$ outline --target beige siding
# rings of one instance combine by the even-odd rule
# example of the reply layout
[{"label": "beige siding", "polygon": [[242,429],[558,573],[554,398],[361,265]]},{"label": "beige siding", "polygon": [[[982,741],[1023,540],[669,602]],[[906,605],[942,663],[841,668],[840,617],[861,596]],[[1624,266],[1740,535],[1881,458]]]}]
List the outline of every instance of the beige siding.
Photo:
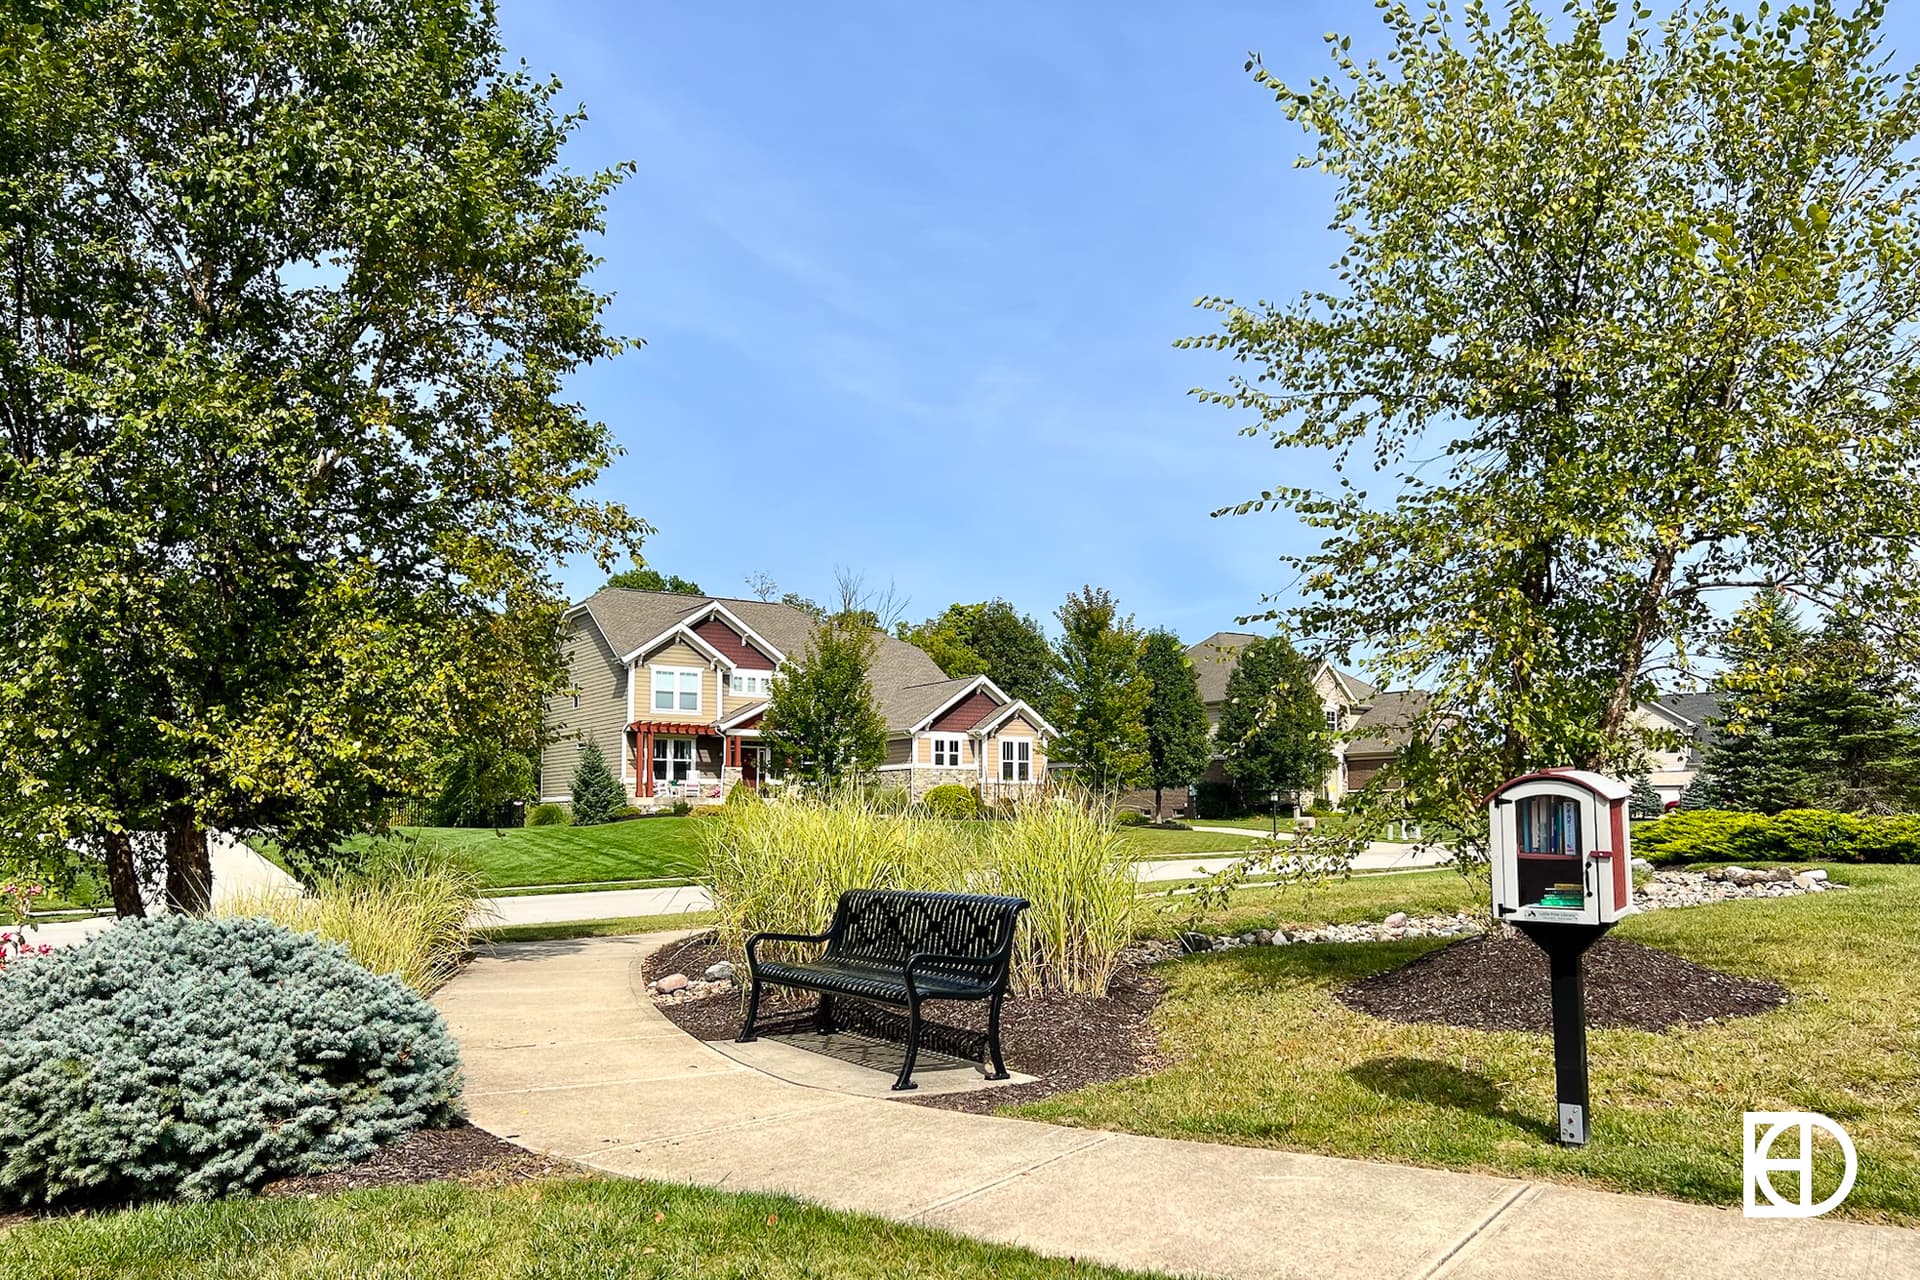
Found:
[{"label": "beige siding", "polygon": [[[917,738],[914,747],[914,763],[930,766],[933,762],[933,735],[924,735]],[[973,749],[975,741],[963,733],[937,735],[948,737],[960,737],[961,765],[970,767],[975,759]]]},{"label": "beige siding", "polygon": [[541,798],[566,800],[583,742],[593,739],[618,775],[622,770],[627,704],[626,671],[593,623],[584,617],[573,620],[565,640],[573,686],[578,694],[578,707],[574,705],[573,689],[549,698],[546,705],[547,742],[541,753]]},{"label": "beige siding", "polygon": [[1037,782],[1045,778],[1046,758],[1039,730],[1023,716],[1016,715],[1003,724],[985,743],[987,774],[990,782],[1000,781],[1001,759],[1000,742],[1004,739],[1026,739],[1032,741],[1032,780]]},{"label": "beige siding", "polygon": [[[636,690],[635,719],[711,725],[720,715],[718,679],[707,658],[685,644],[671,644],[645,657],[643,666],[638,669],[640,682]],[[655,667],[693,669],[701,672],[700,687],[701,704],[698,711],[656,710],[653,705],[653,671]]]}]

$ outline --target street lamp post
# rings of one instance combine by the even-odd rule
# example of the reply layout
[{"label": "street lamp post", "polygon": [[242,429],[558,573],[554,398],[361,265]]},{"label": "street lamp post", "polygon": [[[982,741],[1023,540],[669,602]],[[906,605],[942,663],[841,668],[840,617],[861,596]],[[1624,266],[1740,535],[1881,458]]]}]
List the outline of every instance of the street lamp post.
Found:
[{"label": "street lamp post", "polygon": [[1277,817],[1280,800],[1280,794],[1278,790],[1272,790],[1270,794],[1271,837],[1277,841]]}]

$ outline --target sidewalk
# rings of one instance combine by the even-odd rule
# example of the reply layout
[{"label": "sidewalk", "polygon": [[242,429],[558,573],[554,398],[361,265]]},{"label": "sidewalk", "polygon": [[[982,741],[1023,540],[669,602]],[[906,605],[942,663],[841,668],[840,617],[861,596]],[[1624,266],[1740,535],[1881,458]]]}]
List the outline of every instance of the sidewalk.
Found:
[{"label": "sidewalk", "polygon": [[1631,1280],[1647,1277],[1902,1277],[1920,1274],[1920,1231],[1823,1221],[1749,1221],[1731,1211],[1478,1175],[1076,1129],[923,1108],[840,1086],[838,1074],[770,1073],[767,1053],[726,1055],[683,1034],[645,999],[638,961],[668,935],[496,946],[436,998],[463,1048],[471,1119],[500,1136],[615,1174],[777,1192],[1054,1254],[1171,1273],[1266,1279],[1270,1277]]},{"label": "sidewalk", "polygon": [[[674,915],[712,910],[712,902],[706,890],[698,885],[531,895],[505,895],[481,900],[471,923],[477,928],[573,922],[653,915]],[[290,877],[234,841],[245,857],[224,868],[218,856],[215,861],[215,886],[245,889],[296,889]],[[1214,873],[1238,860],[1237,855],[1210,855],[1135,862],[1135,877],[1144,884],[1187,880]],[[1412,846],[1378,844],[1356,859],[1355,870],[1395,870],[1439,865],[1445,856],[1431,850],[1416,858]],[[31,940],[59,947],[73,945],[112,926],[111,915],[39,925],[30,931]]]}]

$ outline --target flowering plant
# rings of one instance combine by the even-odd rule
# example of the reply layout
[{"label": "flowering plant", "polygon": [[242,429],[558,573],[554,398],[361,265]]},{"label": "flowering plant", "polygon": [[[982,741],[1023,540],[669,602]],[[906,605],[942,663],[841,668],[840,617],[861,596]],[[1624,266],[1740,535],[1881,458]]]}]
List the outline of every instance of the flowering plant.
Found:
[{"label": "flowering plant", "polygon": [[24,956],[51,954],[52,948],[45,944],[28,944],[25,931],[31,920],[33,903],[46,892],[44,886],[30,883],[9,881],[0,884],[0,970],[4,970],[10,962]]}]

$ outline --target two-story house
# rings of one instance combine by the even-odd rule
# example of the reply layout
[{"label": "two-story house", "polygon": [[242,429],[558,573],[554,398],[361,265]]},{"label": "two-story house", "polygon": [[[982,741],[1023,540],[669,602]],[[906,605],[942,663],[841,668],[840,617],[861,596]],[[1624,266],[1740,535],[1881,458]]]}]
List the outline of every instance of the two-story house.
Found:
[{"label": "two-story house", "polygon": [[[1427,696],[1422,690],[1382,691],[1353,674],[1322,660],[1315,662],[1312,681],[1330,732],[1334,733],[1333,763],[1317,794],[1335,805],[1347,794],[1365,787],[1381,769],[1393,761],[1408,741],[1412,725],[1427,707]],[[1226,697],[1226,685],[1241,648],[1261,637],[1247,633],[1219,632],[1188,648],[1211,726],[1217,728]],[[1225,782],[1224,753],[1216,755],[1205,775],[1208,781]]]},{"label": "two-story house", "polygon": [[[1312,678],[1330,731],[1336,733],[1333,764],[1319,794],[1336,805],[1347,794],[1362,789],[1407,746],[1412,727],[1428,708],[1428,693],[1418,690],[1382,691],[1349,672],[1319,660]],[[1703,750],[1713,739],[1708,719],[1717,713],[1717,701],[1711,693],[1667,695],[1634,708],[1633,721],[1644,729],[1666,733],[1676,740],[1671,748],[1649,752],[1649,779],[1665,801],[1676,801],[1698,771]],[[1221,631],[1189,648],[1211,725],[1217,727],[1227,683],[1239,650],[1258,636]],[[1226,781],[1222,756],[1216,756],[1206,776],[1211,781]]]},{"label": "two-story house", "polygon": [[[781,668],[807,654],[816,625],[806,613],[785,604],[608,588],[563,615],[572,687],[548,700],[540,786],[542,801],[565,802],[582,744],[596,742],[637,806],[647,808],[678,800],[717,802],[735,784],[758,788],[769,778],[771,761],[760,740],[760,720]],[[1044,781],[1052,728],[1032,707],[1009,696],[984,676],[948,678],[923,650],[878,631],[870,684],[890,736],[881,778],[905,787],[915,799],[942,782],[976,787],[984,798],[1018,797]]]}]

